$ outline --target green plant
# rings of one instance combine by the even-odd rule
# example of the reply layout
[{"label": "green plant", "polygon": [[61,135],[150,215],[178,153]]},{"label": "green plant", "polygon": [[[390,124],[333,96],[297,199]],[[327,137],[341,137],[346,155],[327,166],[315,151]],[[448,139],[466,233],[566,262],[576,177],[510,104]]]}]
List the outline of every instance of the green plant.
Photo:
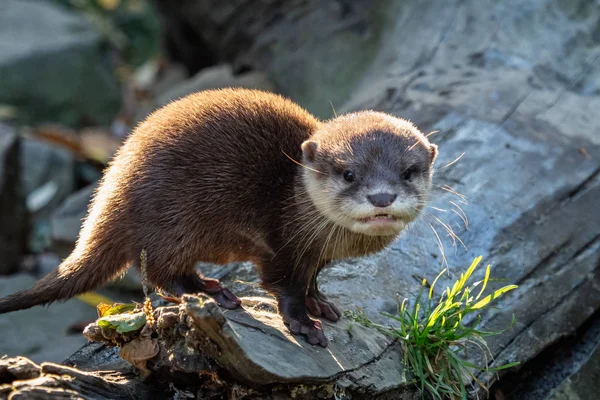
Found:
[{"label": "green plant", "polygon": [[[423,296],[427,283],[424,278],[420,290],[411,308],[407,299],[398,302],[398,315],[381,314],[396,321],[400,325],[395,327],[384,326],[370,321],[361,309],[357,308],[358,312],[346,312],[347,317],[366,326],[375,328],[384,333],[400,340],[404,351],[404,364],[414,377],[414,382],[419,385],[423,395],[427,392],[435,399],[467,399],[466,383],[472,380],[487,390],[484,384],[477,379],[473,372],[479,370],[496,371],[512,367],[520,363],[516,362],[488,369],[488,356],[493,357],[484,338],[488,336],[500,334],[506,330],[490,332],[478,329],[481,319],[480,313],[482,309],[507,292],[516,288],[516,285],[507,285],[484,297],[484,292],[490,279],[490,266],[487,267],[484,279],[468,286],[467,282],[483,257],[478,257],[454,285],[443,292],[437,304],[433,298],[435,284],[446,270],[441,271],[431,285],[426,300]],[[470,344],[482,352],[487,366],[480,367],[465,360],[464,353]],[[467,324],[465,316],[479,314]],[[477,285],[481,287],[475,296]],[[514,314],[511,325],[514,321]]]}]

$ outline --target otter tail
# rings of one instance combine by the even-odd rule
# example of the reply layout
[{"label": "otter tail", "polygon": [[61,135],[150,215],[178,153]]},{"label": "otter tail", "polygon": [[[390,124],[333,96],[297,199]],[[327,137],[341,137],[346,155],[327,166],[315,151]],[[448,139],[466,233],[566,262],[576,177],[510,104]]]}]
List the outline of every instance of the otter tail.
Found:
[{"label": "otter tail", "polygon": [[[31,288],[0,299],[0,314],[30,308],[37,305],[49,304],[56,301],[66,300],[77,295],[93,290],[108,283],[122,273],[127,266],[127,260],[117,246],[110,246],[110,243],[95,243],[91,242],[86,245],[78,245],[74,252],[56,269],[41,279]],[[99,242],[105,242],[111,239],[107,238]]]}]

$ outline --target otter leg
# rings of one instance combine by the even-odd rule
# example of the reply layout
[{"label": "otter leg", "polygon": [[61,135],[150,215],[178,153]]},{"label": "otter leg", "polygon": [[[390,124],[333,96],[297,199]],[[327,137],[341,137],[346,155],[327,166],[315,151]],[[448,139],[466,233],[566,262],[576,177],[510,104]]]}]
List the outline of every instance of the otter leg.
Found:
[{"label": "otter leg", "polygon": [[185,294],[205,293],[213,298],[221,306],[228,309],[233,309],[238,308],[241,304],[241,300],[228,289],[222,286],[218,279],[207,278],[196,272],[192,272],[184,275],[178,276],[171,281],[168,288],[163,289],[177,296]]},{"label": "otter leg", "polygon": [[[220,306],[229,309],[235,309],[241,305],[241,300],[220,284],[219,280],[215,279],[207,278],[198,273],[194,267],[196,262],[192,259],[179,256],[186,253],[183,251],[167,254],[163,251],[148,251],[147,279],[152,286],[163,290],[176,296],[180,296],[186,293],[193,294],[201,292],[206,294],[214,298]],[[157,268],[158,265],[162,266],[167,265],[171,268]],[[139,266],[137,262],[136,267],[139,271]]]},{"label": "otter leg", "polygon": [[341,318],[342,314],[337,305],[326,297],[318,288],[317,277],[322,267],[321,267],[312,279],[308,289],[305,301],[308,310],[314,317],[322,317],[330,321],[335,322]]},{"label": "otter leg", "polygon": [[306,341],[313,345],[327,346],[328,341],[324,334],[322,326],[320,321],[311,319],[308,314],[306,303],[306,297],[309,284],[309,280],[310,274],[302,273],[302,271],[290,272],[289,263],[285,264],[271,260],[269,264],[261,268],[261,272],[263,285],[267,290],[274,294],[278,302],[279,311],[282,316],[284,322],[288,327],[291,333],[305,336]]}]

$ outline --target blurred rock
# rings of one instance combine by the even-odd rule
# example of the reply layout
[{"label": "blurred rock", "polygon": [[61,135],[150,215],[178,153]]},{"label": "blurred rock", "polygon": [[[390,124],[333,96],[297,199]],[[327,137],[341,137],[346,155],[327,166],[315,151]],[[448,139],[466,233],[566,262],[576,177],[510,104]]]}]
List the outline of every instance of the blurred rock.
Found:
[{"label": "blurred rock", "polygon": [[[37,362],[49,361],[56,362],[61,362],[87,342],[81,335],[68,335],[67,332],[71,324],[92,321],[98,316],[94,308],[76,299],[72,299],[63,303],[56,303],[46,307],[39,306],[26,310],[0,315],[0,331],[2,335],[0,342],[0,356],[4,355],[15,356],[19,355],[28,357]],[[37,281],[32,275],[17,274],[4,278],[0,277],[0,298],[30,287]]]},{"label": "blurred rock", "polygon": [[217,62],[230,62],[236,71],[248,69],[263,71],[282,93],[291,97],[319,117],[333,116],[332,105],[337,109],[344,103],[375,58],[389,23],[399,16],[399,3],[382,0],[373,1],[345,0],[319,0],[269,1],[253,0],[236,3],[208,0],[178,3],[175,7],[168,0],[153,0],[165,23],[165,39],[167,48],[173,59],[184,63],[192,72]]},{"label": "blurred rock", "polygon": [[26,201],[27,210],[31,215],[31,232],[28,247],[31,252],[41,252],[47,250],[51,242],[49,224],[49,216],[73,191],[75,187],[75,160],[71,151],[63,147],[45,140],[41,140],[26,136],[22,141],[20,152],[21,158],[21,179]]},{"label": "blurred rock", "polygon": [[27,122],[46,121],[58,121],[68,125],[89,124],[109,124],[119,109],[120,99],[119,86],[113,73],[105,46],[99,34],[91,29],[91,24],[82,17],[49,2],[29,0],[4,0],[0,14],[0,89],[0,102],[16,106],[19,120]]},{"label": "blurred rock", "polygon": [[48,253],[43,253],[36,255],[36,273],[41,277],[46,275],[55,269],[59,266],[61,262],[61,258],[56,254],[47,252]]},{"label": "blurred rock", "polygon": [[63,148],[51,145],[48,142],[27,138],[22,141],[21,150],[21,173],[24,192],[27,197],[27,209],[35,217],[45,217],[68,197],[74,191],[75,181],[74,160],[71,152]]},{"label": "blurred rock", "polygon": [[253,71],[236,75],[233,74],[232,66],[227,64],[217,66],[204,69],[193,77],[178,84],[156,98],[156,106],[159,107],[165,105],[171,101],[176,100],[187,95],[198,91],[229,87],[238,87],[255,89],[259,89],[267,91],[274,91],[275,87],[267,78],[263,73]]},{"label": "blurred rock", "polygon": [[14,128],[0,122],[0,275],[15,271],[26,248],[27,234],[27,215],[20,177],[19,154],[20,141]]},{"label": "blurred rock", "polygon": [[87,213],[88,207],[97,184],[93,184],[72,194],[52,213],[50,221],[51,229],[51,235],[52,241],[64,244],[68,246],[73,246],[77,239],[80,228]]}]

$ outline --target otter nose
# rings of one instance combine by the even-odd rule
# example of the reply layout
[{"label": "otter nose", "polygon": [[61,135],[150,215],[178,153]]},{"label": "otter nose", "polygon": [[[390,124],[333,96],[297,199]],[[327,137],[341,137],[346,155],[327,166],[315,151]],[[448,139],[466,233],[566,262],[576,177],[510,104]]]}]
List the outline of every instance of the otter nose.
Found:
[{"label": "otter nose", "polygon": [[395,200],[397,196],[398,195],[386,193],[377,193],[379,194],[370,195],[366,196],[371,203],[372,204],[377,207],[387,207],[391,205]]}]

